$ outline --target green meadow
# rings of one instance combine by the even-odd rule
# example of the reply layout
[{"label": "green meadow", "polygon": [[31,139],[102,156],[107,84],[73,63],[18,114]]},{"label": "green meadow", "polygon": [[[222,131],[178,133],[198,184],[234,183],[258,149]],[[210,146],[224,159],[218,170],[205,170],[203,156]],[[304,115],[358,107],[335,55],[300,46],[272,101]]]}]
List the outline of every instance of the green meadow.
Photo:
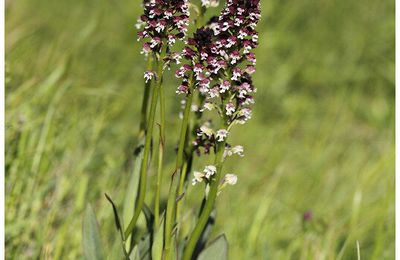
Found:
[{"label": "green meadow", "polygon": [[[257,70],[253,80],[258,89],[253,117],[248,124],[236,127],[230,137],[233,143],[245,146],[245,157],[228,160],[224,170],[238,174],[238,185],[227,188],[218,198],[217,218],[214,236],[224,232],[230,242],[230,259],[357,259],[358,251],[362,259],[394,259],[394,186],[395,145],[394,116],[395,112],[394,1],[364,0],[357,1],[339,0],[262,0],[262,20],[259,25],[260,45],[257,51]],[[103,194],[107,192],[122,207],[132,166],[132,151],[137,142],[137,137],[145,62],[136,39],[135,22],[141,11],[139,0],[56,0],[7,0],[6,5],[6,101],[6,159],[5,163],[6,225],[6,259],[82,259],[82,217],[86,204],[91,203],[96,213],[106,251],[111,251],[118,235],[115,229],[112,209]],[[163,195],[167,193],[178,137],[180,98],[174,93],[178,82],[170,71],[166,79],[167,105],[167,140]],[[201,190],[196,186],[184,209],[188,212],[197,208],[201,200]],[[155,170],[153,166],[150,171],[149,191],[146,202],[152,204]],[[209,158],[199,158],[193,168],[200,169]],[[304,214],[313,216],[304,220]]]}]

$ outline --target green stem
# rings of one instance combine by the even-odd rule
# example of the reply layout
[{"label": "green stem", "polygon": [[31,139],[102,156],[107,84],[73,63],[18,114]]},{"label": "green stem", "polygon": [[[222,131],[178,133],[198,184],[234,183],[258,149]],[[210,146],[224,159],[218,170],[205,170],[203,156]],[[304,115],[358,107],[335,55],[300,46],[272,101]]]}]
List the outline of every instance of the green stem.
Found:
[{"label": "green stem", "polygon": [[[186,144],[186,133],[187,133],[190,116],[190,113],[193,100],[193,89],[191,88],[189,93],[186,99],[185,109],[184,110],[184,114],[181,127],[180,139],[178,148],[176,164],[176,169],[180,169],[182,166],[184,157],[184,153]],[[192,83],[192,78],[189,83],[190,86]]]},{"label": "green stem", "polygon": [[160,198],[161,188],[162,174],[163,160],[164,156],[165,138],[165,98],[164,89],[161,83],[159,91],[160,91],[160,128],[159,147],[158,162],[157,175],[156,190],[154,206],[154,217],[155,215],[154,224],[155,228],[158,229],[159,225],[159,216]]},{"label": "green stem", "polygon": [[[187,157],[183,164],[182,170],[180,176],[179,185],[177,189],[177,194],[178,196],[182,194],[183,194],[187,180],[186,178],[190,170],[193,157],[193,150],[189,148],[188,152]],[[198,16],[195,20],[196,27],[198,28],[202,27],[204,15],[207,9],[205,7],[201,7],[200,12]],[[186,132],[187,134],[185,141],[184,148],[187,147],[192,136],[189,134],[193,132],[193,127],[188,121],[188,128]],[[183,204],[183,200],[181,200],[177,202],[176,211],[176,219],[180,219],[182,204]],[[196,117],[196,122],[198,122],[200,117]],[[200,101],[201,100],[201,96],[199,93],[200,97]],[[190,102],[193,103],[193,101]]]},{"label": "green stem", "polygon": [[218,191],[218,187],[221,180],[222,174],[223,160],[223,156],[225,148],[225,142],[223,142],[218,144],[217,151],[215,159],[215,163],[217,166],[217,171],[210,185],[210,190],[207,197],[203,210],[195,227],[191,234],[183,254],[183,260],[191,260],[193,252],[200,237],[206,225],[215,203]]},{"label": "green stem", "polygon": [[[140,119],[139,132],[138,139],[140,140],[144,135],[147,123],[147,117],[148,103],[150,96],[151,84],[152,80],[150,80],[144,83],[144,92],[141,109],[141,115]],[[151,55],[148,56],[147,71],[151,71],[153,66],[153,60]]]},{"label": "green stem", "polygon": [[[187,171],[188,165],[188,161],[186,160],[183,164],[181,172],[181,174],[178,188],[177,193],[178,196],[183,193],[184,187]],[[182,204],[183,197],[181,200],[176,202],[176,218],[179,222],[181,216],[181,212]]]},{"label": "green stem", "polygon": [[[166,213],[165,229],[164,236],[164,240],[165,260],[170,260],[171,256],[170,253],[172,234],[172,230],[175,220],[177,214],[178,216],[176,198],[181,195],[183,188],[180,188],[182,180],[184,181],[186,173],[182,168],[184,161],[184,155],[185,149],[187,142],[187,134],[189,123],[191,108],[193,100],[193,94],[194,90],[192,85],[193,83],[193,74],[189,81],[189,93],[186,98],[186,102],[184,111],[184,115],[182,120],[180,136],[177,155],[176,164],[176,169],[174,174],[173,174],[168,197]],[[197,27],[200,28],[205,10],[206,9],[202,8],[200,13],[195,22]]]},{"label": "green stem", "polygon": [[151,99],[150,110],[148,118],[148,127],[146,133],[142,164],[141,165],[140,177],[139,188],[139,193],[134,214],[127,228],[124,233],[126,240],[132,232],[139,217],[144,203],[146,191],[147,179],[147,172],[148,168],[150,151],[151,147],[152,135],[154,127],[156,109],[157,107],[159,90],[162,83],[163,62],[159,59],[157,62],[158,66],[156,83],[154,86],[152,95]]},{"label": "green stem", "polygon": [[193,99],[193,90],[191,86],[193,81],[192,77],[189,83],[190,91],[186,98],[186,102],[184,111],[184,115],[182,120],[180,136],[177,156],[176,163],[176,168],[175,172],[172,177],[167,204],[164,239],[165,243],[164,245],[165,255],[165,260],[169,260],[171,256],[170,253],[171,246],[172,230],[175,220],[175,212],[176,202],[177,194],[178,187],[180,180],[182,172],[183,174],[182,167],[184,156],[184,150],[186,142],[186,132],[187,132],[190,115],[191,107]]}]

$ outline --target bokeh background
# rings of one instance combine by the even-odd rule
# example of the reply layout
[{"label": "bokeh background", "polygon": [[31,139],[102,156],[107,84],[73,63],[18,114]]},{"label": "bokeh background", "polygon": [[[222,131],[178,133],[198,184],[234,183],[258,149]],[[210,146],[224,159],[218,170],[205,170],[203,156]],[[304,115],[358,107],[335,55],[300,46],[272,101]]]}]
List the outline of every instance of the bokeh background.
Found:
[{"label": "bokeh background", "polygon": [[[228,161],[226,169],[239,175],[239,184],[226,190],[219,198],[216,234],[225,232],[230,242],[230,259],[355,259],[358,240],[362,259],[394,259],[394,1],[366,0],[262,0],[262,20],[259,26],[258,70],[254,77],[258,90],[253,119],[246,125],[237,127],[231,138],[235,144],[244,144],[246,157]],[[109,248],[116,237],[111,209],[102,193],[107,192],[121,205],[129,176],[130,151],[136,142],[144,63],[136,40],[134,23],[141,12],[139,1],[129,0],[7,0],[6,8],[6,259],[78,259],[82,258],[81,241],[82,210],[89,201],[95,209],[103,238]],[[172,168],[179,107],[179,100],[174,94],[176,83],[171,73],[167,78],[168,100],[168,167]],[[198,205],[188,203],[187,210]]]}]

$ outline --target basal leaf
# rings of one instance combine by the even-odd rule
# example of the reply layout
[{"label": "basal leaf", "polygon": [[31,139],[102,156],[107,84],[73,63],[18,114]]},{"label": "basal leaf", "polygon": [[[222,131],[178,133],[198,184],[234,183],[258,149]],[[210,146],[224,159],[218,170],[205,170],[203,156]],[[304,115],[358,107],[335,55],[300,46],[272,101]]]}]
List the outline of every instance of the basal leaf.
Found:
[{"label": "basal leaf", "polygon": [[139,252],[138,246],[135,246],[131,252],[129,256],[129,260],[141,260]]},{"label": "basal leaf", "polygon": [[[125,198],[123,208],[123,216],[122,222],[123,220],[124,227],[127,227],[134,214],[136,198],[138,193],[140,176],[141,163],[143,155],[143,145],[139,145],[135,151],[134,156],[135,156],[133,164],[133,168],[131,174],[127,189],[125,194]],[[131,244],[131,235],[127,240],[127,245]],[[126,248],[127,250],[130,248]]]},{"label": "basal leaf", "polygon": [[104,258],[103,247],[101,241],[100,235],[99,228],[95,214],[90,204],[88,204],[86,208],[84,217],[83,222],[83,241],[82,239],[84,258],[87,260],[103,260]]},{"label": "basal leaf", "polygon": [[138,244],[138,246],[140,257],[141,260],[152,260],[151,257],[151,236],[149,233],[142,238]]},{"label": "basal leaf", "polygon": [[143,155],[143,146],[141,145],[136,149],[135,153],[135,157],[132,171],[127,189],[125,196],[123,211],[123,216],[124,226],[128,226],[129,222],[133,216],[137,194],[138,193],[140,176],[141,163]]},{"label": "basal leaf", "polygon": [[204,249],[200,254],[197,260],[227,260],[228,258],[228,243],[226,238],[225,235],[220,235],[220,236],[216,238],[213,242],[211,242],[209,246]]},{"label": "basal leaf", "polygon": [[157,230],[154,231],[153,239],[152,252],[152,259],[155,260],[162,260],[163,245],[164,231],[164,218],[163,218],[160,225]]},{"label": "basal leaf", "polygon": [[146,225],[149,233],[153,233],[153,232],[154,214],[152,212],[150,208],[144,202],[142,212],[143,212],[146,220]]}]

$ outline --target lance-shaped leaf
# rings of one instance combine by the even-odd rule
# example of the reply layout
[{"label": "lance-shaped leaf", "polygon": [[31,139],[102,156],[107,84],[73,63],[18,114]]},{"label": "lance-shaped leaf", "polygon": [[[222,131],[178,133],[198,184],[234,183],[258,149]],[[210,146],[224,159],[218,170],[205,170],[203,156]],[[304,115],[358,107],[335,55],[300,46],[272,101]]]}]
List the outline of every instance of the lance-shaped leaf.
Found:
[{"label": "lance-shaped leaf", "polygon": [[143,211],[146,221],[146,225],[149,233],[153,233],[153,232],[154,214],[152,212],[150,208],[144,203],[142,211]]},{"label": "lance-shaped leaf", "polygon": [[114,241],[112,244],[111,248],[108,250],[107,255],[107,260],[124,259],[126,259],[124,250],[121,245],[121,241],[118,239],[114,239]]},{"label": "lance-shaped leaf", "polygon": [[[141,164],[143,156],[143,139],[135,150],[134,154],[134,158],[131,175],[129,181],[127,189],[125,193],[125,199],[124,199],[122,220],[125,227],[129,225],[129,223],[132,218],[134,213],[137,196],[139,189],[140,174]],[[130,235],[127,239],[126,244],[130,246],[131,242],[132,237]],[[130,248],[125,248],[128,250]]]},{"label": "lance-shaped leaf", "polygon": [[121,225],[121,223],[116,206],[115,205],[111,198],[106,194],[105,195],[105,196],[112,206],[113,210],[114,217],[115,221],[115,224],[118,231],[120,232],[121,238],[124,242],[125,239],[123,233],[123,229]]},{"label": "lance-shaped leaf", "polygon": [[129,256],[129,260],[141,260],[139,252],[138,246],[136,245],[131,252]]},{"label": "lance-shaped leaf", "polygon": [[100,236],[99,227],[95,214],[90,204],[88,204],[85,211],[83,222],[83,235],[82,233],[83,238],[82,242],[83,248],[84,258],[88,260],[103,260],[104,258],[103,247]]},{"label": "lance-shaped leaf", "polygon": [[152,249],[152,259],[155,260],[162,260],[163,245],[164,231],[164,219],[163,217],[160,226],[154,231]]},{"label": "lance-shaped leaf", "polygon": [[227,260],[228,258],[228,242],[224,234],[219,236],[212,242],[211,242],[209,246],[204,249],[200,254],[197,260]]},{"label": "lance-shaped leaf", "polygon": [[138,244],[138,248],[141,260],[152,260],[151,257],[151,234],[147,234],[140,240]]},{"label": "lance-shaped leaf", "polygon": [[135,158],[133,163],[133,167],[128,185],[125,196],[123,211],[123,220],[126,227],[129,223],[129,222],[133,216],[135,208],[135,204],[138,191],[139,187],[140,172],[142,159],[143,157],[143,144],[140,144],[135,150],[134,154]]},{"label": "lance-shaped leaf", "polygon": [[214,209],[211,213],[207,221],[207,223],[203,231],[197,246],[200,250],[203,250],[206,244],[209,239],[215,224],[216,214],[216,210]]}]

